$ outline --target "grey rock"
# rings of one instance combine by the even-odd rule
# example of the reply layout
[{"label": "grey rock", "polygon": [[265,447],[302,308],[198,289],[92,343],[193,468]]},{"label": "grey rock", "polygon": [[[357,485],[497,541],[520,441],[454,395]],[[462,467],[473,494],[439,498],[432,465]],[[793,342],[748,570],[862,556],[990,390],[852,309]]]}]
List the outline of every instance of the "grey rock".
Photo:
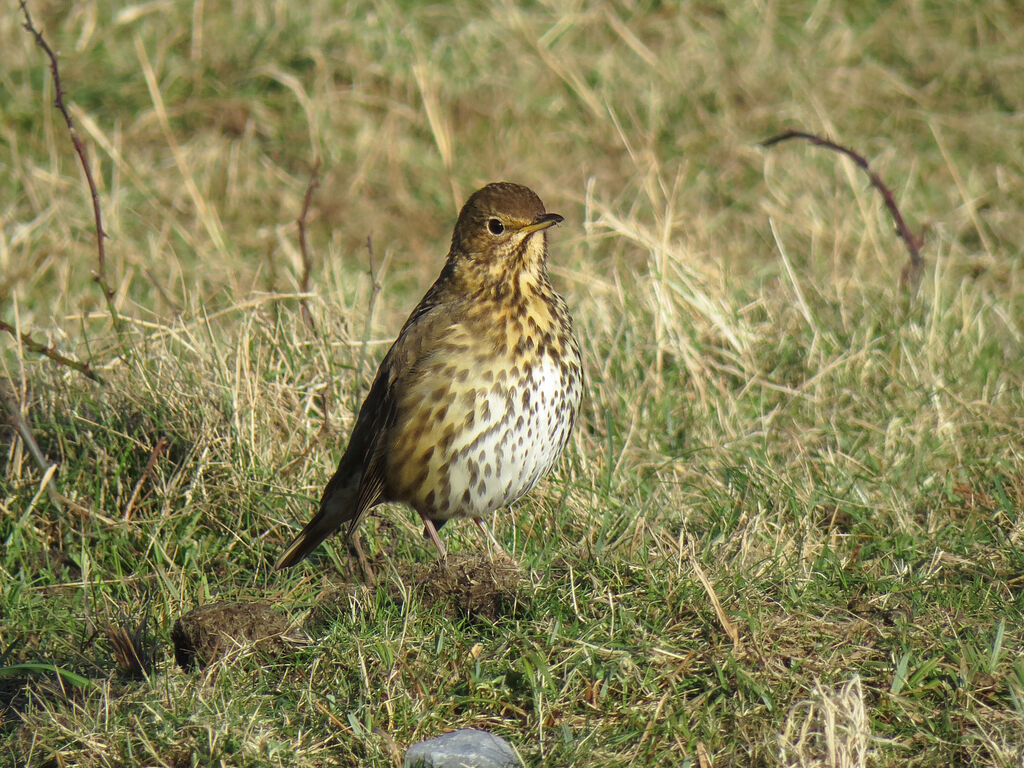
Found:
[{"label": "grey rock", "polygon": [[519,768],[523,763],[505,740],[489,732],[476,729],[460,729],[413,745],[407,750],[402,768]]}]

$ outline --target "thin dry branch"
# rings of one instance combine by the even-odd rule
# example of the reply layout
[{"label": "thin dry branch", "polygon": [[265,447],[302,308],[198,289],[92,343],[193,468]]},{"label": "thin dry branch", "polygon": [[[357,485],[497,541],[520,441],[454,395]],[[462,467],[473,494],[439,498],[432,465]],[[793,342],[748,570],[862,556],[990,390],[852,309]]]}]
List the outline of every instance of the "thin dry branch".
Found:
[{"label": "thin dry branch", "polygon": [[[55,486],[52,480],[58,466],[47,459],[34,438],[31,426],[15,398],[4,386],[0,385],[0,406],[7,411],[11,421],[36,464],[43,473],[42,484],[52,503],[60,509],[68,508],[85,519],[93,515],[91,511],[62,495]],[[114,522],[100,515],[94,515],[108,523]]]},{"label": "thin dry branch", "polygon": [[321,438],[329,432],[330,428],[330,384],[324,384],[318,394],[323,413],[323,421],[317,435],[317,439]]},{"label": "thin dry branch", "polygon": [[134,487],[129,500],[126,504],[123,514],[123,521],[129,521],[136,501],[141,488],[143,484],[152,472],[159,458],[170,443],[169,439],[165,436],[161,436],[154,447],[143,471]]},{"label": "thin dry branch", "polygon": [[[32,430],[13,395],[8,392],[5,385],[0,385],[0,403],[8,413],[11,423],[15,428],[40,470],[45,473],[49,471],[52,465],[45,457],[34,438]],[[48,483],[47,488],[52,500],[56,491]]]},{"label": "thin dry branch", "polygon": [[[307,219],[313,195],[319,184],[319,172],[320,162],[318,158],[315,163],[305,192],[302,210],[297,222],[299,237],[299,244],[303,265],[303,272],[300,284],[300,292],[305,293],[309,292],[312,263],[307,241]],[[307,327],[311,332],[315,332],[315,326],[313,322],[306,298],[300,298],[300,310],[304,321]]]},{"label": "thin dry branch", "polygon": [[156,290],[171,309],[176,316],[181,314],[182,310],[181,306],[173,299],[154,273],[149,267],[145,267],[143,271],[145,275]]},{"label": "thin dry branch", "polygon": [[760,143],[762,147],[767,148],[792,139],[804,139],[816,145],[825,147],[848,157],[867,174],[872,185],[881,195],[894,220],[899,236],[905,243],[910,255],[909,260],[901,272],[900,286],[915,291],[919,283],[924,264],[920,251],[923,239],[914,235],[906,224],[890,189],[870,167],[868,161],[856,151],[832,141],[807,132],[791,130],[772,137]]},{"label": "thin dry branch", "polygon": [[62,354],[53,347],[34,340],[28,334],[22,333],[4,321],[0,320],[0,330],[5,331],[21,342],[24,347],[35,353],[43,355],[57,363],[76,370],[90,379],[99,383],[103,383],[99,375],[91,368],[90,364],[77,361]]},{"label": "thin dry branch", "polygon": [[[371,237],[367,236],[366,243],[371,281],[371,292],[368,303],[368,308],[365,327],[356,368],[356,372],[361,372],[365,357],[367,345],[370,335],[377,300],[382,290],[382,284],[380,280],[380,274],[375,263],[375,256]],[[385,255],[385,264],[381,266],[382,271],[388,259]]]},{"label": "thin dry branch", "polygon": [[64,93],[56,54],[39,31],[35,27],[25,2],[20,0],[19,6],[25,18],[24,27],[33,37],[37,45],[42,49],[49,59],[51,73],[55,88],[55,105],[65,120],[74,149],[80,161],[90,193],[95,223],[98,262],[95,280],[99,284],[115,327],[120,331],[121,323],[114,302],[115,293],[108,283],[106,275],[106,258],[104,241],[107,236],[103,228],[98,190],[86,154],[85,147],[78,134],[70,114],[64,103]]}]

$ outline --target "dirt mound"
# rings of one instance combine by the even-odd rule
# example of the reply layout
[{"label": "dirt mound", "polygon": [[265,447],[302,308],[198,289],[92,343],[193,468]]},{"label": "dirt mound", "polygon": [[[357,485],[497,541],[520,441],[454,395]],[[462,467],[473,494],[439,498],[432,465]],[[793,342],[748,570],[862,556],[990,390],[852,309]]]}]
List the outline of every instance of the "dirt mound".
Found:
[{"label": "dirt mound", "polygon": [[492,558],[485,555],[471,555],[453,556],[427,564],[411,564],[398,570],[404,582],[420,588],[423,604],[428,607],[441,603],[454,613],[475,618],[494,620],[509,613],[515,603],[522,578],[522,568],[507,555],[499,554]]},{"label": "dirt mound", "polygon": [[254,647],[264,652],[277,653],[308,642],[306,636],[292,626],[288,618],[276,612],[269,604],[257,602],[218,602],[201,606],[180,617],[173,626],[171,636],[176,660],[182,668],[205,667],[224,656]]},{"label": "dirt mound", "polygon": [[344,582],[333,587],[319,599],[308,624],[314,626],[337,613],[340,607],[346,605],[353,592],[382,587],[396,604],[403,604],[414,593],[425,608],[441,606],[448,615],[483,619],[491,621],[510,614],[517,602],[524,600],[519,588],[522,581],[523,568],[506,555],[450,555],[443,561],[437,560],[427,563],[396,562],[383,553],[368,559],[365,569],[371,573],[368,581]]}]

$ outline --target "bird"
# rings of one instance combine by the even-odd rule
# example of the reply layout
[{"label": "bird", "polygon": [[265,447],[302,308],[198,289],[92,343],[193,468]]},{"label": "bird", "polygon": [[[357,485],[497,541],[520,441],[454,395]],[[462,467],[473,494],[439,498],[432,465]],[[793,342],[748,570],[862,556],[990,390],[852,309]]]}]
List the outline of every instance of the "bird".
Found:
[{"label": "bird", "polygon": [[473,193],[463,205],[454,228],[450,249],[440,275],[412,311],[380,365],[354,423],[348,445],[324,491],[317,513],[276,561],[276,570],[296,565],[344,525],[358,552],[357,528],[370,510],[382,503],[402,503],[416,511],[442,562],[447,553],[437,531],[452,518],[472,518],[486,534],[483,516],[513,504],[551,470],[568,441],[580,409],[584,379],[581,349],[567,303],[552,287],[548,273],[547,229],[563,221],[562,215],[547,212],[540,198],[530,188],[510,182],[492,182]]}]

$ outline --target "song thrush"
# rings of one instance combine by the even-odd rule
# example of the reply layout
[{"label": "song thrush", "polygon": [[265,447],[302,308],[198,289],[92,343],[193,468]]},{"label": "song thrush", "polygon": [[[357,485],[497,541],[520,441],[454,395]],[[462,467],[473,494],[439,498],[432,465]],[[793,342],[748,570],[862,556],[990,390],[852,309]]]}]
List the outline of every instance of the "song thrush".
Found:
[{"label": "song thrush", "polygon": [[580,348],[566,303],[552,288],[547,271],[546,229],[564,220],[559,214],[547,213],[539,197],[528,188],[513,183],[491,183],[471,195],[458,216],[447,260],[437,280],[412,312],[385,357],[357,417],[348,446],[324,492],[318,512],[278,560],[277,569],[296,564],[345,523],[351,538],[368,511],[382,502],[403,502],[418,512],[440,557],[446,554],[436,531],[450,518],[471,516],[483,529],[482,516],[515,502],[549,471],[566,444],[579,409],[583,378]]}]

